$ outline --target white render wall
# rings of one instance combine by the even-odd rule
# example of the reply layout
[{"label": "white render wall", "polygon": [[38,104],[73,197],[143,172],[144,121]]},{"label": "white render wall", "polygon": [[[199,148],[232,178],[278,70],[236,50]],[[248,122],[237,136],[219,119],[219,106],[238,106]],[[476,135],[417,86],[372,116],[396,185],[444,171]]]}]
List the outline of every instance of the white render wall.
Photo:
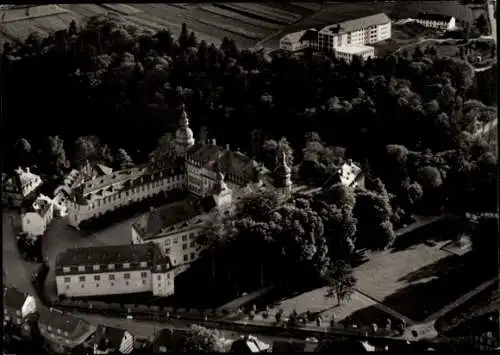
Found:
[{"label": "white render wall", "polygon": [[185,185],[185,175],[183,174],[173,178],[167,177],[156,182],[151,183],[147,183],[125,192],[117,192],[113,195],[107,196],[102,199],[96,199],[89,201],[89,205],[79,205],[73,202],[68,203],[69,224],[76,228],[82,222],[105,213],[130,204],[130,203],[152,197],[162,192],[172,190],[176,188],[183,188]]}]

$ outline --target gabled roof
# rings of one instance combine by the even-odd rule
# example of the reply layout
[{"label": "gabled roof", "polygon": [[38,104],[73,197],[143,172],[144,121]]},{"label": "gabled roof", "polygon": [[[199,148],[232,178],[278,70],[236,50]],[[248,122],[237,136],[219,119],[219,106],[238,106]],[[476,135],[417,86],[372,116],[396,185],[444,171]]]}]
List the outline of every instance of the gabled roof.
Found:
[{"label": "gabled roof", "polygon": [[241,338],[233,342],[231,349],[232,352],[249,352],[253,353],[266,352],[270,349],[270,345],[260,340],[253,336],[241,336]]},{"label": "gabled roof", "polygon": [[69,340],[74,341],[88,333],[93,331],[94,327],[84,320],[59,311],[52,311],[44,307],[40,307],[38,323],[47,327],[47,332]]},{"label": "gabled roof", "polygon": [[21,310],[25,302],[28,295],[22,292],[17,289],[12,287],[8,287],[4,286],[3,295],[3,301],[4,307],[9,307],[16,310]]},{"label": "gabled roof", "polygon": [[331,32],[336,34],[340,34],[352,32],[367,27],[385,24],[391,22],[391,19],[384,13],[379,13],[372,15],[342,22],[334,25],[330,25],[323,28],[320,32]]},{"label": "gabled roof", "polygon": [[97,170],[103,175],[110,175],[113,171],[113,169],[100,163],[96,164],[96,170]]},{"label": "gabled roof", "polygon": [[96,334],[94,340],[98,350],[104,351],[108,349],[117,350],[120,348],[121,344],[126,332],[127,331],[122,329],[100,325],[97,327]]},{"label": "gabled roof", "polygon": [[452,19],[452,15],[448,15],[433,13],[419,13],[416,18],[418,20],[424,20],[442,22],[448,22]]}]

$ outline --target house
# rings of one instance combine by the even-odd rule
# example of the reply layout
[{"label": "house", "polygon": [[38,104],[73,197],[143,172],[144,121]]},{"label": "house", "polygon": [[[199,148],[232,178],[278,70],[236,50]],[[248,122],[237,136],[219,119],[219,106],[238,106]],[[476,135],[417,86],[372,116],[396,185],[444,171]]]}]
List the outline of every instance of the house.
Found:
[{"label": "house", "polygon": [[266,343],[261,341],[255,337],[250,335],[242,335],[241,338],[233,342],[230,349],[230,352],[241,353],[260,353],[267,352],[271,349],[270,345]]},{"label": "house", "polygon": [[315,352],[318,347],[317,343],[302,341],[288,341],[274,340],[272,347],[272,352]]},{"label": "house", "polygon": [[35,298],[16,289],[16,288],[4,286],[3,291],[4,323],[4,332],[9,326],[9,332],[14,338],[18,339],[30,337],[33,329],[37,325],[34,321],[37,310],[37,304]]},{"label": "house", "polygon": [[375,58],[375,51],[374,47],[370,46],[362,45],[347,45],[349,46],[336,47],[334,51],[337,58],[342,59],[349,63],[352,61],[355,56],[364,60],[366,60],[369,58]]},{"label": "house", "polygon": [[39,176],[30,171],[30,167],[23,169],[19,166],[11,177],[3,176],[2,187],[2,204],[12,207],[21,207],[26,203],[30,204],[36,195],[43,182]]},{"label": "house", "polygon": [[188,334],[187,332],[177,331],[172,328],[164,328],[159,331],[155,336],[152,342],[153,348],[153,353],[181,352],[183,351],[186,338]]},{"label": "house", "polygon": [[[221,177],[228,190],[240,190],[249,187],[259,187],[267,171],[263,166],[239,151],[233,151],[227,144],[225,148],[217,145],[215,140],[195,142],[186,113],[183,108],[178,128],[175,135],[175,141],[170,144],[163,157],[159,158],[148,164],[118,171],[114,171],[107,175],[93,178],[71,189],[70,200],[67,204],[68,210],[69,224],[77,228],[85,221],[101,216],[106,213],[145,199],[179,190],[188,192],[200,199],[217,195],[213,193]],[[286,193],[290,190],[290,185],[279,186],[279,191]],[[221,191],[221,201],[229,199],[229,193]]]},{"label": "house", "polygon": [[54,309],[48,309],[45,307],[40,307],[39,311],[38,326],[40,333],[46,341],[48,346],[56,353],[61,353],[74,352],[78,349],[91,347],[91,339],[95,332],[97,327],[81,319]]},{"label": "house", "polygon": [[309,29],[290,33],[282,37],[279,42],[279,48],[283,50],[292,51],[296,51],[311,47],[318,41],[318,31],[315,29]]},{"label": "house", "polygon": [[146,244],[101,246],[73,249],[69,249],[57,256],[55,267],[57,294],[69,297],[84,297],[152,292],[156,296],[161,296],[165,297],[174,294],[174,270],[169,258],[162,255],[156,244],[150,243]]},{"label": "house", "polygon": [[93,347],[94,351],[94,355],[101,355],[114,353],[125,354],[129,354],[133,351],[135,339],[133,335],[129,332],[125,330],[116,328],[99,325],[97,328],[94,339],[94,343]]},{"label": "house", "polygon": [[351,159],[347,159],[345,163],[340,167],[339,172],[340,181],[344,186],[353,188],[360,187],[364,187],[364,174],[360,166],[352,161]]},{"label": "house", "polygon": [[22,214],[22,231],[31,237],[40,236],[44,234],[49,224],[52,220],[54,215],[53,210],[54,212],[53,202],[50,198],[42,194],[40,194],[35,201],[31,207],[30,211],[26,212]]},{"label": "house", "polygon": [[416,22],[428,28],[433,28],[451,31],[456,28],[456,21],[455,17],[447,15],[432,13],[419,13],[415,19]]},{"label": "house", "polygon": [[314,49],[324,52],[330,52],[339,47],[346,47],[354,45],[371,45],[391,38],[391,19],[383,13],[376,14],[327,26],[321,29],[318,33],[318,40],[313,46]]}]

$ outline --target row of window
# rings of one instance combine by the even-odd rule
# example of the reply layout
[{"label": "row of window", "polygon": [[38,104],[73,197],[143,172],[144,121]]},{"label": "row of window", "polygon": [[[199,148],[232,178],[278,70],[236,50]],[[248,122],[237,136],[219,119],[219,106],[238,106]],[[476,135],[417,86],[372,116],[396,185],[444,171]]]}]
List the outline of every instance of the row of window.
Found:
[{"label": "row of window", "polygon": [[[109,280],[112,281],[116,280],[116,275],[114,274],[109,274],[108,277]],[[123,277],[125,280],[129,280],[131,277],[130,273],[125,273],[124,272]],[[78,276],[79,280],[79,282],[85,282],[86,280],[86,276],[82,275]],[[148,272],[141,272],[141,275],[140,275],[142,279],[146,279],[148,276]],[[94,281],[100,281],[101,279],[101,275],[94,275],[93,277]],[[71,281],[71,277],[67,276],[69,277],[64,277],[64,282],[66,283],[70,283]],[[157,279],[161,281],[161,275],[157,275]],[[167,279],[170,279],[170,275],[171,274],[167,273]]]},{"label": "row of window", "polygon": [[[97,283],[95,284],[95,288],[99,288],[101,284]],[[66,284],[65,289],[68,290],[70,289],[70,286]],[[142,281],[142,285],[144,285],[146,284],[146,280],[143,279]],[[125,283],[127,287],[128,286],[130,285],[129,281],[126,281]],[[166,285],[170,285],[172,281],[168,280]],[[85,287],[85,284],[81,283],[83,284],[80,284],[80,287],[83,288]],[[112,287],[114,286],[114,282],[110,282],[110,286]],[[158,284],[158,288],[161,288],[161,284],[159,282]],[[158,281],[161,281],[161,279],[159,275],[158,277]]]},{"label": "row of window", "polygon": [[[130,263],[126,262],[127,263],[119,264],[108,264],[107,267],[109,270],[113,270],[116,268],[120,268],[120,266],[124,269],[130,269],[131,265]],[[101,270],[101,265],[97,264],[91,266],[93,271],[97,271]],[[86,271],[86,266],[82,265],[78,266],[78,271],[82,272]],[[148,263],[145,261],[139,263],[139,267],[143,268],[148,266]],[[63,272],[70,272],[72,269],[68,266],[64,267],[63,268]]]}]

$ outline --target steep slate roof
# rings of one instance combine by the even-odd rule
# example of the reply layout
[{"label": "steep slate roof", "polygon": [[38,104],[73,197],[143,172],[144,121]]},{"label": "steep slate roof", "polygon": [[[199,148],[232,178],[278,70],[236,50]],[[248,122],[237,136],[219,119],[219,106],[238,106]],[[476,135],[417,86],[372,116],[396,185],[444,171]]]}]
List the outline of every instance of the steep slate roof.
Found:
[{"label": "steep slate roof", "polygon": [[419,13],[416,18],[418,20],[425,20],[443,22],[448,22],[452,19],[452,15],[448,15],[433,13]]},{"label": "steep slate roof", "polygon": [[3,303],[6,310],[10,313],[15,313],[18,309],[20,312],[22,308],[28,295],[24,293],[13,287],[8,287],[4,286],[3,293]]},{"label": "steep slate roof", "polygon": [[[332,32],[338,34],[342,34],[352,32],[360,29],[378,25],[386,24],[392,20],[384,13],[379,13],[372,15],[342,22],[334,25],[330,25],[325,27],[320,31],[325,31]],[[338,25],[339,26],[338,33],[336,29]]]},{"label": "steep slate roof", "polygon": [[38,322],[43,325],[51,327],[51,330],[46,329],[50,333],[72,340],[76,340],[91,330],[90,324],[82,319],[75,317],[71,315],[56,311],[52,311],[42,306],[39,311],[40,316]]}]

